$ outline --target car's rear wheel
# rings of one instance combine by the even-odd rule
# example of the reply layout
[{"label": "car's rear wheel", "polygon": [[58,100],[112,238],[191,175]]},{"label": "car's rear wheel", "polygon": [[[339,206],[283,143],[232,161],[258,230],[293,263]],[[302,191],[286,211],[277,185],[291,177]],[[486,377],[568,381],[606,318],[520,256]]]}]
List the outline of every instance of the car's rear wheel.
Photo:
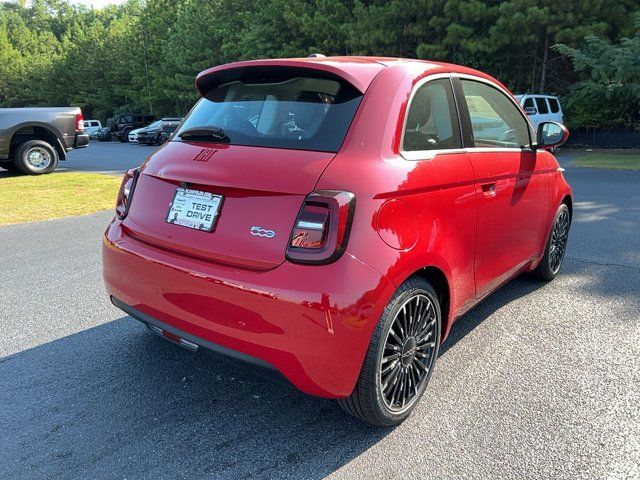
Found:
[{"label": "car's rear wheel", "polygon": [[47,142],[40,140],[31,140],[21,143],[16,151],[14,158],[14,165],[21,172],[32,175],[39,175],[53,172],[57,166],[58,160],[58,155],[55,149]]},{"label": "car's rear wheel", "polygon": [[371,424],[379,426],[389,426],[399,423],[409,416],[424,392],[431,376],[440,345],[441,309],[437,294],[429,282],[420,278],[412,278],[399,287],[385,309],[373,334],[357,383],[351,395],[338,401],[342,408],[351,414]]},{"label": "car's rear wheel", "polygon": [[532,275],[537,278],[546,281],[553,280],[557,275],[562,265],[566,249],[571,221],[569,209],[563,202],[557,210],[551,230],[548,238],[543,257],[539,265],[532,271]]}]

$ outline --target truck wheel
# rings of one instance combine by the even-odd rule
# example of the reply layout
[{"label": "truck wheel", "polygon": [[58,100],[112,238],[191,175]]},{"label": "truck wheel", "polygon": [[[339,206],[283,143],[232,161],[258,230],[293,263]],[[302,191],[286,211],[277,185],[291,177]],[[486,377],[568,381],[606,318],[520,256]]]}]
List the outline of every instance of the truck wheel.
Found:
[{"label": "truck wheel", "polygon": [[37,175],[50,173],[54,171],[58,162],[58,155],[55,149],[47,142],[40,140],[29,140],[19,145],[14,158],[14,166],[21,172],[32,175]]},{"label": "truck wheel", "polygon": [[125,129],[122,133],[120,139],[121,142],[123,143],[127,143],[129,142],[128,135],[131,130],[132,129]]}]

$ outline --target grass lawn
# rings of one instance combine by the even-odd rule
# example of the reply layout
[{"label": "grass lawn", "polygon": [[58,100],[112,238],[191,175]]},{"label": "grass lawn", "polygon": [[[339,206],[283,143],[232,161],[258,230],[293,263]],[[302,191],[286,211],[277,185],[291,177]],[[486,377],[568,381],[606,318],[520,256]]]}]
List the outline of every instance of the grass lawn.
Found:
[{"label": "grass lawn", "polygon": [[577,158],[572,161],[572,165],[583,167],[592,167],[606,169],[612,169],[627,170],[640,169],[640,153],[630,153],[608,152],[601,151],[592,153]]},{"label": "grass lawn", "polygon": [[114,208],[117,194],[121,181],[119,177],[107,175],[90,173],[55,172],[51,174],[36,176],[0,176],[0,225],[28,222],[86,214],[102,210]]}]

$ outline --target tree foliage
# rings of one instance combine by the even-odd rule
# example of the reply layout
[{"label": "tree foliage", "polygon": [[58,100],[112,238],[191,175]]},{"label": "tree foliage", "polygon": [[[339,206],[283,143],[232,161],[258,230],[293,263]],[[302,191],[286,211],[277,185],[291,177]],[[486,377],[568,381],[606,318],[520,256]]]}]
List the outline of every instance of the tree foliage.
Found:
[{"label": "tree foliage", "polygon": [[640,114],[640,14],[635,14],[635,35],[630,38],[623,37],[618,44],[613,44],[608,40],[591,35],[587,36],[581,48],[572,48],[563,44],[556,45],[555,49],[570,59],[576,71],[581,74],[583,79],[571,86],[568,106],[575,126],[596,128],[603,126],[611,128],[619,127],[632,128],[638,125]]},{"label": "tree foliage", "polygon": [[[193,83],[195,75],[204,68],[232,61],[255,58],[305,56],[309,54],[398,56],[449,61],[485,70],[519,92],[571,93],[571,99],[589,96],[585,82],[594,72],[581,67],[578,51],[587,37],[586,50],[603,48],[634,34],[632,13],[640,9],[639,0],[587,0],[579,2],[564,0],[265,0],[258,2],[243,0],[129,0],[122,5],[96,9],[71,5],[65,0],[22,0],[0,3],[0,106],[57,105],[79,105],[88,116],[104,119],[125,110],[167,115],[183,115],[197,98]],[[598,58],[606,63],[607,54]]]}]

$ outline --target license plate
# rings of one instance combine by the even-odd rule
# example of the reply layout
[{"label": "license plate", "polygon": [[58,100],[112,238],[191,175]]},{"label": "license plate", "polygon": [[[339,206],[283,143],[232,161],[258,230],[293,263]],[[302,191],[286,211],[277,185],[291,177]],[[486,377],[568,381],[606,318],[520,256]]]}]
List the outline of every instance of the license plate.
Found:
[{"label": "license plate", "polygon": [[182,188],[178,188],[171,204],[166,218],[166,222],[203,231],[211,231],[213,227],[218,214],[222,199],[222,196],[196,190]]}]

